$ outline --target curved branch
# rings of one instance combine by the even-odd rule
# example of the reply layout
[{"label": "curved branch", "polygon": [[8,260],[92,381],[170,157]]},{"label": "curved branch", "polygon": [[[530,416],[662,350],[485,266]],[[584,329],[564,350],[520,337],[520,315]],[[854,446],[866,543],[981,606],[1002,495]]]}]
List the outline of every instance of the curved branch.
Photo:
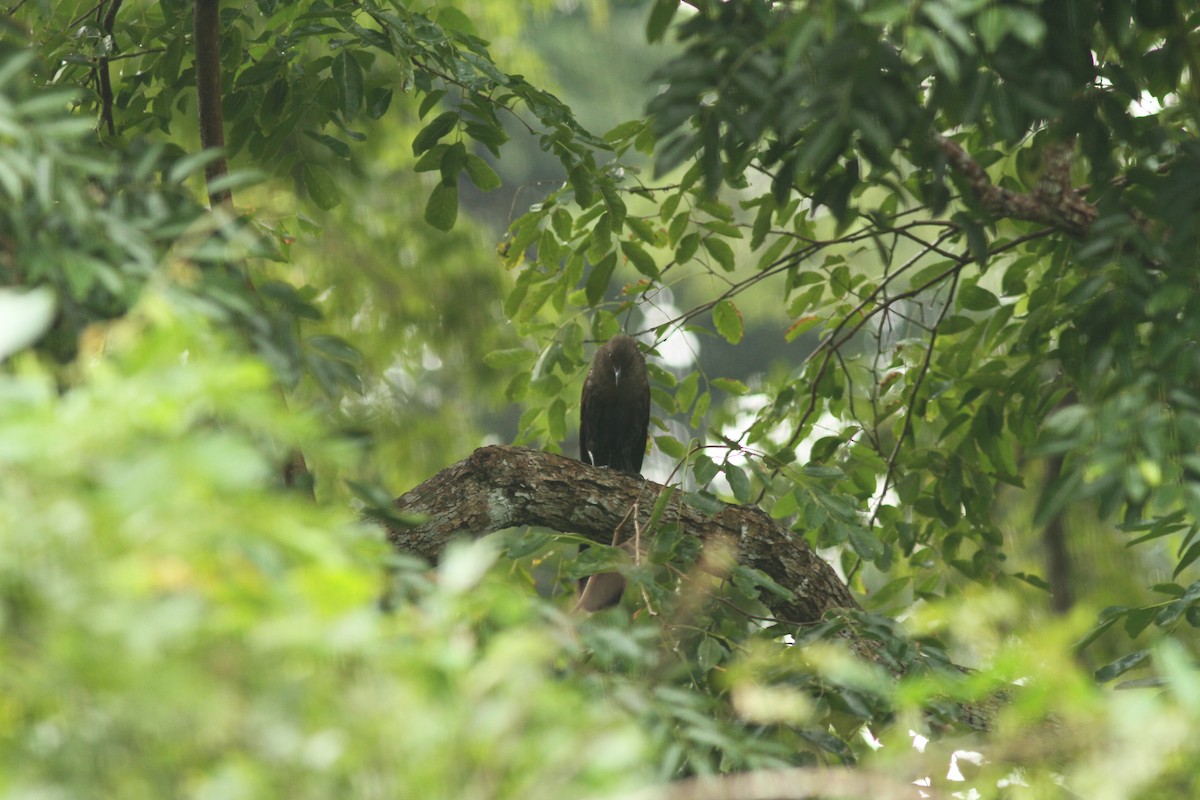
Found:
[{"label": "curved branch", "polygon": [[[435,562],[452,538],[463,535],[477,537],[515,526],[534,525],[581,534],[599,543],[611,544],[614,531],[623,525],[645,526],[657,499],[669,487],[557,455],[524,448],[497,445],[480,448],[469,457],[445,469],[395,500],[393,507],[404,516],[420,516],[424,520],[407,528],[385,521],[388,539],[397,547]],[[771,593],[761,598],[779,622],[811,624],[840,609],[857,610],[859,606],[833,568],[810,549],[804,538],[778,523],[756,507],[728,505],[711,517],[681,501],[673,497],[662,518],[679,524],[683,532],[707,544],[732,543],[737,563],[760,570],[793,594],[787,599]],[[1000,698],[991,698],[983,703],[962,705],[964,723],[977,729],[989,729]],[[853,649],[864,659],[886,663],[876,643],[847,630],[842,632]]]},{"label": "curved branch", "polygon": [[[388,525],[388,538],[397,546],[434,562],[451,538],[458,535],[480,536],[511,527],[531,524],[582,535],[608,545],[636,503],[639,526],[648,522],[656,499],[667,486],[541,451],[505,446],[491,446],[478,449],[471,456],[439,473],[394,501],[399,512],[424,516],[425,522],[410,528]],[[705,542],[726,541],[733,545],[739,563],[762,571],[794,594],[788,599],[772,596],[762,598],[778,618],[805,624],[817,622],[830,610],[859,608],[852,595],[833,569],[810,549],[803,537],[778,523],[756,507],[729,505],[711,517],[674,498],[663,517],[679,523],[683,531]]]}]

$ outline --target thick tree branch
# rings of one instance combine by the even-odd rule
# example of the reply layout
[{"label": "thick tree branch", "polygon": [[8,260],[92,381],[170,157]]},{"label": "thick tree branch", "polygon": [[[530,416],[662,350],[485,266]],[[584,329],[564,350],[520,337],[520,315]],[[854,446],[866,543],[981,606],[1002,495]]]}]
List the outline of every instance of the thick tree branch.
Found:
[{"label": "thick tree branch", "polygon": [[[388,538],[397,547],[435,562],[450,540],[459,536],[477,537],[515,526],[534,525],[583,535],[599,543],[610,544],[617,526],[626,525],[631,538],[635,505],[637,526],[645,526],[661,493],[669,487],[542,451],[505,446],[487,446],[434,476],[395,500],[395,509],[405,515],[419,515],[424,521],[411,527],[387,524]],[[780,623],[813,624],[833,610],[858,608],[857,602],[832,567],[814,553],[803,538],[778,523],[756,507],[729,505],[711,517],[674,498],[661,519],[679,523],[683,531],[708,543],[732,542],[738,563],[758,569],[794,593],[789,599],[771,595],[762,598]],[[964,723],[981,731],[990,727],[1000,697],[982,703],[961,705]],[[876,645],[847,632],[847,640],[861,657],[881,661]]]},{"label": "thick tree branch", "polygon": [[[452,536],[480,536],[512,526],[534,525],[581,534],[597,542],[611,544],[614,531],[622,524],[630,525],[630,510],[637,505],[637,525],[645,525],[664,486],[541,451],[493,445],[475,451],[470,457],[446,469],[396,500],[397,511],[425,516],[427,521],[413,528],[389,527],[389,539],[401,548],[435,561]],[[679,522],[684,532],[707,542],[726,541],[733,544],[739,564],[759,569],[795,594],[792,598],[763,598],[779,619],[804,624],[818,622],[829,610],[858,608],[856,601],[831,566],[816,555],[802,538],[755,507],[729,506],[710,517],[675,498],[671,502],[662,519]]]},{"label": "thick tree branch", "polygon": [[1072,148],[1069,143],[1061,142],[1047,148],[1043,177],[1033,193],[1019,193],[994,185],[981,165],[976,161],[957,143],[943,136],[937,136],[935,141],[953,169],[961,175],[978,201],[994,215],[1036,222],[1053,226],[1075,237],[1083,237],[1097,218],[1097,209],[1081,197],[1069,181],[1069,171]]}]

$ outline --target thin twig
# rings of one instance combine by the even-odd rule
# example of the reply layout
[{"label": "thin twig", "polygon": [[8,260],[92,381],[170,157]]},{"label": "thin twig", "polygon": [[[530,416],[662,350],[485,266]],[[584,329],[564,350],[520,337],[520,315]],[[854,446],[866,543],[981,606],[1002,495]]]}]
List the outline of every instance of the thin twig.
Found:
[{"label": "thin twig", "polygon": [[961,272],[957,270],[953,275],[947,298],[932,329],[926,353],[911,390],[903,427],[893,446],[892,452],[889,457],[879,501],[867,527],[873,526],[883,505],[883,498],[888,490],[895,471],[896,460],[904,440],[912,433],[912,421],[917,395],[929,371],[935,346],[939,333],[939,328],[953,302]]}]

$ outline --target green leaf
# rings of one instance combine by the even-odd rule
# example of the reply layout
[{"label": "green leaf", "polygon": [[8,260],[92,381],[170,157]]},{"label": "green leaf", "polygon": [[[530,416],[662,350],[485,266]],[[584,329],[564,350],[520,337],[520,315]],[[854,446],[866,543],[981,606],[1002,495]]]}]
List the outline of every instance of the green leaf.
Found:
[{"label": "green leaf", "polygon": [[772,594],[787,600],[794,599],[795,593],[777,582],[763,571],[740,564],[734,566],[732,573],[732,580],[745,594],[756,594],[758,589],[765,589]]},{"label": "green leaf", "polygon": [[394,508],[394,498],[382,487],[372,483],[368,483],[351,480],[345,480],[346,485],[365,505],[364,512],[372,519],[395,524],[403,528],[410,528],[425,522],[428,518],[420,515],[399,513]]},{"label": "green leaf", "polygon": [[1151,651],[1143,649],[1129,654],[1106,665],[1095,672],[1095,679],[1102,683],[1107,682],[1118,676],[1139,665],[1149,657]]},{"label": "green leaf", "polygon": [[328,357],[348,362],[354,364],[359,364],[363,361],[361,352],[343,339],[336,336],[322,334],[309,337],[308,342],[313,348],[321,352]]},{"label": "green leaf", "polygon": [[594,306],[602,300],[604,296],[617,263],[616,251],[610,251],[598,263],[593,266],[586,282],[586,294],[589,305]]},{"label": "green leaf", "polygon": [[385,114],[390,106],[393,96],[393,90],[383,87],[376,87],[368,92],[366,101],[367,105],[367,113],[370,118],[377,120],[382,118]]},{"label": "green leaf", "polygon": [[419,157],[413,168],[414,172],[428,172],[436,170],[440,170],[443,158],[451,146],[446,144],[436,144]]},{"label": "green leaf", "polygon": [[652,43],[660,41],[663,37],[678,9],[679,0],[656,0],[650,12],[646,27],[646,37],[648,42]]},{"label": "green leaf", "polygon": [[683,500],[687,505],[708,516],[715,515],[727,507],[725,503],[710,493],[705,491],[698,491],[685,493]]},{"label": "green leaf", "polygon": [[474,24],[469,16],[461,10],[451,5],[438,5],[436,13],[436,19],[439,25],[446,29],[461,32],[473,36],[477,35]]},{"label": "green leaf", "polygon": [[210,164],[219,160],[224,156],[219,149],[207,149],[182,157],[172,164],[167,176],[167,180],[172,183],[180,183],[192,174],[197,173]]},{"label": "green leaf", "polygon": [[[1010,35],[1031,47],[1038,47],[1045,33],[1045,23],[1033,10],[989,4],[977,15],[975,25],[986,52],[996,52],[1006,35]],[[1139,7],[1143,4],[1134,4]]]},{"label": "green leaf", "polygon": [[703,244],[708,253],[717,261],[724,270],[731,271],[734,269],[734,253],[731,246],[727,242],[720,238],[713,236],[708,236],[703,239]]},{"label": "green leaf", "polygon": [[501,179],[492,167],[482,158],[473,154],[469,154],[466,159],[465,170],[472,183],[481,190],[486,192],[495,190],[501,186]]},{"label": "green leaf", "polygon": [[334,137],[324,134],[315,133],[311,131],[305,131],[305,135],[314,140],[319,142],[324,145],[340,158],[345,159],[349,159],[351,155],[350,147],[344,142]]},{"label": "green leaf", "polygon": [[1051,591],[1051,586],[1043,579],[1038,575],[1021,572],[1015,572],[1012,576],[1030,585],[1047,592]]},{"label": "green leaf", "polygon": [[986,233],[981,225],[972,217],[964,212],[957,212],[952,218],[966,234],[968,249],[973,259],[981,268],[986,265],[989,253],[988,243]]},{"label": "green leaf", "polygon": [[939,336],[947,336],[956,334],[967,330],[975,326],[977,320],[969,316],[956,314],[952,314],[943,319],[937,328]]},{"label": "green leaf", "polygon": [[562,257],[563,247],[559,243],[552,229],[548,227],[543,230],[538,242],[537,253],[537,261],[548,266],[553,265],[557,265]]},{"label": "green leaf", "polygon": [[317,164],[310,162],[305,164],[301,172],[302,182],[310,197],[317,206],[323,210],[328,210],[333,208],[341,202],[341,196],[332,176],[325,168]]},{"label": "green leaf", "polygon": [[681,264],[685,264],[694,256],[700,245],[700,235],[694,231],[681,238],[678,245],[675,250],[675,262]]},{"label": "green leaf", "polygon": [[[827,171],[847,143],[849,137],[845,127],[839,124],[826,124],[817,126],[814,134],[806,137],[801,148],[798,166],[803,172],[823,173]],[[778,204],[786,201],[778,193],[774,196]]]},{"label": "green leaf", "polygon": [[882,554],[883,548],[876,536],[870,531],[855,524],[849,524],[845,526],[851,546],[858,555],[865,561],[873,562]]},{"label": "green leaf", "polygon": [[543,281],[532,287],[515,318],[518,323],[526,323],[532,320],[534,316],[545,304],[548,300],[559,288],[558,282],[550,281]]},{"label": "green leaf", "polygon": [[791,243],[788,237],[780,236],[775,239],[760,256],[756,266],[760,271],[774,265],[781,257],[784,251],[788,248]]},{"label": "green leaf", "polygon": [[707,671],[718,665],[728,654],[727,649],[715,638],[711,636],[706,636],[699,645],[697,652],[697,664],[701,671]]},{"label": "green leaf", "polygon": [[644,242],[651,245],[656,244],[657,240],[654,228],[645,221],[636,217],[626,217],[625,224]]},{"label": "green leaf", "polygon": [[959,292],[959,302],[965,308],[972,311],[985,311],[999,306],[999,299],[990,291],[977,285],[968,284],[962,287]]},{"label": "green leaf", "polygon": [[691,406],[695,399],[698,390],[700,373],[696,371],[693,371],[688,373],[678,385],[675,394],[675,401],[679,411],[686,412]]},{"label": "green leaf", "polygon": [[764,242],[769,231],[776,205],[772,197],[769,195],[764,197],[759,205],[753,225],[750,243],[751,250],[757,250]]},{"label": "green leaf", "polygon": [[566,424],[565,420],[566,412],[566,404],[562,397],[556,397],[547,410],[547,421],[550,438],[554,441],[560,441],[564,439],[566,435]]},{"label": "green leaf", "polygon": [[668,435],[654,436],[654,442],[658,449],[670,458],[677,460],[681,459],[686,455],[687,451],[686,446],[673,437]]},{"label": "green leaf", "polygon": [[551,223],[554,231],[563,242],[570,242],[572,238],[573,221],[570,213],[561,207],[555,208],[551,216]]},{"label": "green leaf", "polygon": [[357,61],[348,50],[343,49],[339,56],[334,59],[332,66],[332,73],[340,94],[342,114],[348,122],[353,120],[357,115],[362,105],[363,97],[363,75],[361,67]]},{"label": "green leaf", "polygon": [[456,221],[458,209],[458,190],[456,184],[438,183],[434,188],[427,203],[424,214],[424,220],[438,230],[447,231],[452,229]]},{"label": "green leaf", "polygon": [[843,470],[837,467],[815,464],[808,464],[801,468],[803,474],[809,477],[824,480],[832,480],[841,479],[845,474]]},{"label": "green leaf", "polygon": [[667,509],[677,490],[675,486],[666,486],[659,494],[656,500],[650,516],[646,524],[647,529],[653,531],[657,528],[662,517]]},{"label": "green leaf", "polygon": [[455,127],[460,118],[458,112],[448,111],[437,116],[417,134],[413,141],[413,156],[418,156],[435,145],[438,141]]},{"label": "green leaf", "polygon": [[709,220],[701,223],[701,227],[707,230],[725,237],[735,239],[742,239],[744,236],[741,229],[732,223],[721,220]]},{"label": "green leaf", "polygon": [[785,332],[785,341],[791,342],[804,333],[820,324],[824,318],[815,315],[798,318]]},{"label": "green leaf", "polygon": [[1081,639],[1074,646],[1075,652],[1080,652],[1097,639],[1117,622],[1124,611],[1122,608],[1121,614],[1114,614],[1105,618],[1095,626]]},{"label": "green leaf", "polygon": [[699,140],[692,134],[682,134],[668,140],[657,148],[654,175],[660,177],[674,169],[695,153],[699,146]]},{"label": "green leaf", "polygon": [[592,177],[586,168],[581,166],[570,170],[569,175],[569,181],[574,193],[576,203],[582,208],[589,206],[592,202],[593,196],[593,184]]},{"label": "green leaf", "polygon": [[624,224],[627,211],[626,205],[610,181],[604,180],[599,185],[600,191],[611,220],[614,232],[619,232]]},{"label": "green leaf", "polygon": [[635,242],[622,240],[620,244],[621,251],[641,274],[653,279],[658,277],[658,270],[653,259],[640,245]]},{"label": "green leaf", "polygon": [[880,588],[870,594],[869,599],[870,607],[874,609],[883,608],[897,598],[908,588],[912,581],[912,576],[903,576],[890,581]]},{"label": "green leaf", "polygon": [[625,140],[640,133],[645,126],[644,120],[631,120],[619,124],[604,134],[602,138],[610,144]]},{"label": "green leaf", "polygon": [[431,109],[435,107],[446,94],[446,91],[441,89],[428,92],[422,100],[418,109],[418,118],[423,119]]},{"label": "green leaf", "polygon": [[1177,577],[1185,569],[1196,561],[1200,556],[1200,541],[1192,544],[1180,558],[1173,572],[1173,577]]},{"label": "green leaf", "polygon": [[738,503],[743,504],[748,504],[752,501],[750,481],[743,469],[733,464],[726,464],[724,467],[724,472],[729,483],[734,496]]},{"label": "green leaf", "polygon": [[744,332],[742,315],[732,300],[726,299],[718,302],[713,308],[713,321],[718,333],[724,337],[730,344],[737,344],[743,338]]},{"label": "green leaf", "polygon": [[456,185],[460,174],[464,169],[468,157],[465,145],[460,141],[450,145],[443,154],[439,167],[442,183],[448,185]]},{"label": "green leaf", "polygon": [[488,352],[484,357],[484,363],[490,367],[497,369],[505,369],[528,363],[530,362],[533,355],[530,351],[524,348],[510,348],[512,349],[495,350]]},{"label": "green leaf", "polygon": [[705,391],[698,395],[689,422],[690,426],[694,429],[699,429],[704,420],[710,406],[711,400],[711,392]]}]

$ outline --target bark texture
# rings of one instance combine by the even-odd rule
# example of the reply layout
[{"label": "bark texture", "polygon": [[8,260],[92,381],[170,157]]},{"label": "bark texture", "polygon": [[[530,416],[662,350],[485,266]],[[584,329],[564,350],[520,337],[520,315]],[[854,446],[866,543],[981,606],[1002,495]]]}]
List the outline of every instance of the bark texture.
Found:
[{"label": "bark texture", "polygon": [[[222,95],[221,90],[219,0],[196,0],[194,11],[194,30],[195,63],[200,141],[202,149],[224,149]],[[205,166],[206,183],[211,186],[214,180],[228,173],[226,158],[222,156]],[[209,195],[211,207],[232,203],[232,197],[229,189],[214,192],[210,190]]]},{"label": "bark texture", "polygon": [[[599,543],[610,544],[618,525],[630,525],[623,539],[633,535],[631,511],[636,504],[638,526],[646,524],[664,485],[544,452],[505,446],[491,446],[478,449],[471,456],[439,473],[396,500],[397,511],[425,516],[425,522],[412,528],[389,526],[388,537],[396,546],[435,562],[451,537],[464,535],[476,537],[513,526],[532,525],[581,534]],[[731,505],[710,517],[686,504],[678,496],[673,498],[662,519],[679,522],[684,532],[706,542],[721,540],[733,543],[739,563],[761,570],[795,594],[791,599],[763,598],[781,621],[803,624],[817,622],[827,611],[859,607],[835,571],[809,548],[803,537],[781,525],[757,508]]]},{"label": "bark texture", "polygon": [[1078,238],[1085,236],[1098,216],[1098,211],[1070,182],[1070,170],[1073,147],[1072,142],[1058,142],[1046,148],[1042,177],[1032,193],[1021,193],[993,184],[985,169],[957,143],[950,139],[939,136],[934,139],[951,167],[965,179],[973,194],[989,212],[999,217],[1007,217],[1045,224]]}]

